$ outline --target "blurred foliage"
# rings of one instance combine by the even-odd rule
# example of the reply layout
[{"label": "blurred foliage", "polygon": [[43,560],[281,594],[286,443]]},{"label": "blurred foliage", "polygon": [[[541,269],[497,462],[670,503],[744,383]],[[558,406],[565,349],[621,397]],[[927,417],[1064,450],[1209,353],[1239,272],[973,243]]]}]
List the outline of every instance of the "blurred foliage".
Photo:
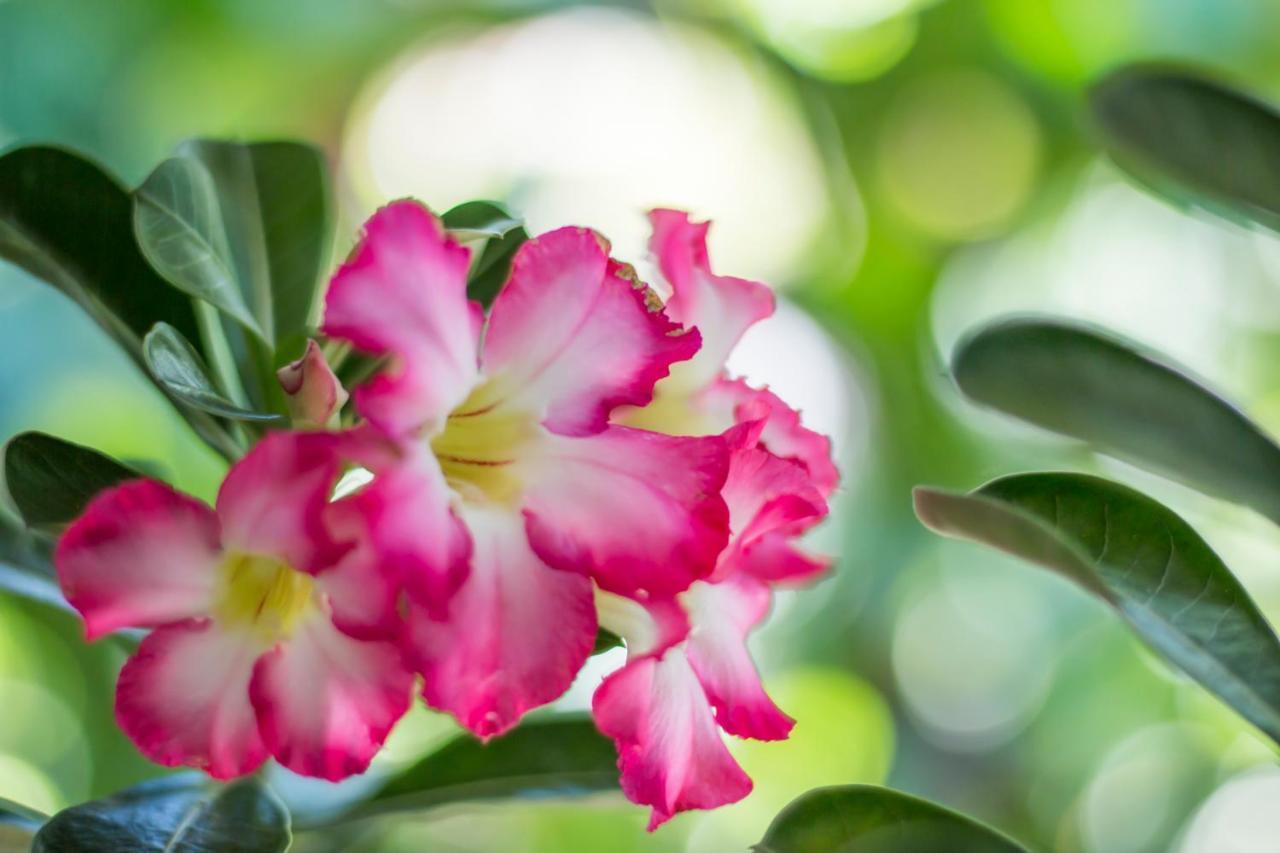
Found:
[{"label": "blurred foliage", "polygon": [[[818,151],[831,206],[822,208],[806,261],[779,285],[817,324],[788,326],[806,339],[773,338],[766,356],[810,377],[844,421],[844,491],[817,545],[840,554],[833,578],[783,601],[756,645],[771,689],[799,723],[791,743],[733,745],[757,781],[757,793],[733,810],[682,817],[647,837],[642,813],[613,794],[577,801],[474,807],[361,826],[355,838],[300,833],[298,849],[595,850],[716,850],[758,839],[776,809],[806,788],[833,783],[885,783],[979,817],[1040,850],[1143,851],[1173,848],[1196,808],[1235,774],[1272,757],[1256,735],[1193,685],[1169,674],[1092,601],[976,547],[932,538],[911,515],[910,487],[921,482],[957,489],[1032,465],[1106,471],[1177,507],[1240,575],[1266,614],[1280,613],[1279,537],[1244,514],[963,405],[944,375],[953,333],[1012,306],[1101,321],[1189,363],[1273,430],[1280,425],[1280,249],[1275,238],[1210,227],[1139,197],[1098,155],[1082,115],[1085,87],[1118,64],[1142,59],[1208,64],[1264,95],[1280,96],[1280,7],[1269,0],[859,0],[666,0],[615,4],[641,20],[678,23],[722,44],[800,107],[785,119]],[[86,151],[132,187],[185,137],[301,138],[320,146],[338,174],[340,236],[375,202],[360,176],[354,115],[378,109],[377,92],[411,57],[464,28],[498,27],[571,4],[534,0],[464,3],[421,0],[0,0],[0,145],[42,141]],[[130,364],[65,300],[9,266],[0,267],[0,437],[37,429],[122,457],[159,457],[183,488],[210,498],[223,468]],[[110,693],[124,652],[108,641],[87,647],[69,615],[0,598],[0,795],[47,812],[156,774],[115,728]],[[437,137],[458,137],[496,95],[478,90],[445,114],[420,117]],[[610,187],[632,170],[636,147],[606,170],[561,175],[563,195]],[[385,765],[411,763],[447,725],[422,713],[420,741],[412,719]],[[751,144],[749,128],[690,154],[714,173],[718,154]],[[632,126],[641,141],[693,133],[637,114]],[[505,145],[524,147],[561,120],[553,108]],[[536,102],[554,94],[508,80],[501,96]],[[833,343],[835,367],[784,360]],[[338,794],[285,780],[285,796],[320,801]],[[745,173],[729,181],[748,207],[755,182]],[[526,60],[551,64],[569,58],[532,51]],[[592,109],[614,113],[631,109],[622,99]],[[729,231],[733,209],[696,211],[720,217]],[[794,164],[759,161],[761,175]],[[587,687],[562,703],[579,709]],[[720,271],[750,276],[724,258]]]}]

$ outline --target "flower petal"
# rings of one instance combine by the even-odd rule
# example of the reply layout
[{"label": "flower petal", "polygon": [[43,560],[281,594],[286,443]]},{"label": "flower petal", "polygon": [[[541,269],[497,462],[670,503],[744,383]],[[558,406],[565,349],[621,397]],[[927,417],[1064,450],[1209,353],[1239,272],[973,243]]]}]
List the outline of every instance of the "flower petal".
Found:
[{"label": "flower petal", "polygon": [[476,379],[478,337],[482,310],[465,298],[470,251],[448,238],[437,219],[419,203],[403,199],[381,208],[365,223],[363,239],[331,280],[326,301],[324,332],[331,337],[343,339],[371,355],[392,357],[390,366],[355,392],[356,407],[364,416],[392,434],[404,435],[441,420],[467,396]]},{"label": "flower petal", "polygon": [[770,592],[764,584],[749,577],[740,575],[720,583],[696,583],[682,598],[689,613],[692,628],[684,650],[716,713],[716,719],[722,729],[734,735],[765,740],[785,740],[795,722],[776,707],[765,692],[746,644],[747,635],[764,617],[770,605]]},{"label": "flower petal", "polygon": [[300,571],[314,572],[336,561],[345,549],[330,538],[325,521],[326,507],[339,470],[336,439],[325,433],[272,432],[229,470],[217,496],[217,513],[222,529],[222,541],[225,551],[274,556]]},{"label": "flower petal", "polygon": [[612,408],[624,404],[643,405],[651,399],[654,384],[668,373],[671,363],[689,358],[698,350],[698,336],[683,331],[666,317],[653,294],[624,267],[610,260],[601,237],[583,228],[561,228],[524,243],[514,257],[510,279],[494,301],[484,341],[482,361],[485,373],[500,383],[506,405],[523,407],[537,413],[550,430],[576,436],[601,431]]},{"label": "flower petal", "polygon": [[367,521],[367,511],[360,506],[359,499],[349,498],[332,503],[328,509],[329,527],[340,540],[351,543],[351,548],[338,563],[317,574],[315,580],[320,593],[324,596],[334,624],[342,631],[358,639],[393,639],[399,636],[402,621],[397,607],[401,585],[400,577],[377,547]]},{"label": "flower petal", "polygon": [[213,778],[226,779],[251,772],[268,757],[249,698],[249,680],[262,649],[249,632],[225,632],[210,620],[189,620],[162,627],[147,636],[122,668],[117,686],[116,716],[120,726],[147,757],[164,766],[191,766],[206,770]]},{"label": "flower petal", "polygon": [[410,705],[414,678],[397,646],[389,642],[355,640],[340,631],[320,611],[304,622],[293,636],[259,659],[248,689],[265,745],[280,763],[296,773],[337,781],[365,770],[393,727]]},{"label": "flower petal", "polygon": [[750,792],[753,784],[725,747],[705,694],[685,656],[675,648],[660,658],[644,657],[630,662],[604,680],[593,697],[593,712],[598,728],[617,743],[623,791],[631,801],[653,807],[648,829],[652,830],[682,810],[712,808],[740,800]]},{"label": "flower petal", "polygon": [[702,338],[702,348],[687,365],[682,365],[676,382],[687,388],[701,388],[713,381],[720,374],[731,351],[748,327],[774,313],[774,302],[771,290],[759,282],[712,274],[705,244],[709,223],[694,223],[681,211],[658,209],[649,214],[653,232],[649,246],[663,275],[673,290],[666,306],[669,317],[686,326],[697,328]]},{"label": "flower petal", "polygon": [[812,482],[823,498],[829,498],[839,482],[839,473],[832,459],[830,439],[803,426],[800,414],[767,389],[752,388],[743,381],[722,379],[707,389],[702,404],[716,410],[732,405],[737,423],[760,420],[763,424],[758,440],[764,448],[777,456],[798,461],[808,469]]},{"label": "flower petal", "polygon": [[374,480],[349,498],[368,526],[375,555],[400,583],[416,603],[438,616],[442,616],[450,598],[465,580],[473,543],[467,529],[451,507],[449,491],[436,459],[420,445],[405,445],[396,457],[376,463]]},{"label": "flower petal", "polygon": [[471,509],[463,513],[476,543],[469,578],[451,602],[447,620],[437,620],[414,608],[410,613],[408,645],[424,680],[423,695],[430,706],[453,714],[462,725],[485,739],[511,728],[525,712],[561,696],[592,651],[597,628],[590,581],[578,575],[549,568],[530,551],[519,515],[505,509]]},{"label": "flower petal", "polygon": [[738,446],[731,454],[728,474],[722,493],[728,507],[732,534],[730,546],[721,553],[715,577],[720,579],[733,573],[741,555],[761,539],[770,535],[797,536],[827,516],[827,504],[814,485],[806,468],[798,461],[783,459],[755,445]]},{"label": "flower petal", "polygon": [[719,494],[727,471],[727,448],[719,437],[694,438],[678,437],[614,426],[597,435],[578,438],[550,436],[532,465],[524,507],[529,538],[535,552],[551,565],[591,576],[603,589],[625,595],[671,596],[711,572],[728,536],[728,512]]},{"label": "flower petal", "polygon": [[211,508],[154,480],[135,480],[110,489],[97,496],[60,538],[54,560],[63,593],[84,619],[89,640],[126,626],[151,627],[209,613],[217,577],[216,568],[220,559],[218,521]]},{"label": "flower petal", "polygon": [[794,585],[810,582],[830,568],[831,562],[829,558],[811,555],[794,545],[792,535],[771,533],[765,535],[735,555],[733,564],[735,572],[743,573],[767,583]]}]

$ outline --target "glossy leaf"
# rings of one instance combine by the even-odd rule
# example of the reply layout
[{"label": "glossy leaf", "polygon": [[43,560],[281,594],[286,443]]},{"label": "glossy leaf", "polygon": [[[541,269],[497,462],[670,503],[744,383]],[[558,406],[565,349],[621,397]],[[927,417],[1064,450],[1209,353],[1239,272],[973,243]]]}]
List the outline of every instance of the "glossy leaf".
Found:
[{"label": "glossy leaf", "polygon": [[457,205],[442,215],[441,220],[454,238],[462,242],[495,238],[501,238],[509,232],[521,227],[523,221],[512,216],[498,204],[486,201],[471,201]]},{"label": "glossy leaf", "polygon": [[261,336],[261,330],[242,298],[235,265],[224,226],[217,190],[209,173],[199,161],[191,158],[177,157],[163,161],[135,192],[134,225],[138,243],[151,265],[176,287],[213,305]]},{"label": "glossy leaf", "polygon": [[1044,473],[1017,475],[996,480],[965,496],[920,487],[915,494],[916,513],[927,526],[941,534],[986,544],[1059,573],[1109,603],[1151,647],[1280,743],[1280,641],[1242,586],[1204,540],[1176,514],[1155,501],[1125,486],[1083,474]]},{"label": "glossy leaf", "polygon": [[236,420],[268,422],[283,420],[279,415],[253,411],[237,405],[228,399],[215,388],[201,359],[189,342],[180,336],[176,330],[166,324],[158,324],[144,339],[144,353],[147,366],[155,380],[173,396],[184,403],[202,411]]},{"label": "glossy leaf", "polygon": [[421,809],[457,802],[529,796],[570,795],[617,789],[618,784],[617,757],[613,744],[597,731],[589,717],[578,716],[526,721],[506,735],[484,744],[470,735],[461,735],[389,780],[353,816],[385,811]]},{"label": "glossy leaf", "polygon": [[43,538],[37,538],[7,514],[0,514],[0,591],[38,602],[68,612],[75,612],[63,596],[56,580],[48,544]]},{"label": "glossy leaf", "polygon": [[470,201],[456,206],[442,215],[442,222],[455,238],[463,242],[484,240],[484,246],[473,249],[473,260],[468,279],[468,296],[488,308],[505,282],[515,252],[529,237],[521,220],[511,215],[500,205],[486,201]]},{"label": "glossy leaf", "polygon": [[30,526],[54,525],[69,522],[78,516],[93,497],[107,488],[141,476],[138,472],[95,450],[38,432],[26,432],[15,436],[4,448],[4,471],[7,488],[24,521]]},{"label": "glossy leaf", "polygon": [[1090,98],[1094,121],[1102,143],[1116,162],[1148,187],[1178,203],[1189,201],[1237,221],[1255,222],[1280,231],[1280,112],[1272,105],[1230,87],[1187,71],[1161,66],[1137,66],[1119,70],[1093,88]]},{"label": "glossy leaf", "polygon": [[243,143],[217,140],[194,140],[182,145],[178,155],[199,161],[213,178],[224,228],[241,292],[254,317],[276,350],[276,368],[300,353],[307,329],[313,319],[321,276],[328,260],[331,215],[327,169],[321,150],[298,142]]},{"label": "glossy leaf", "polygon": [[168,322],[189,338],[197,334],[196,318],[190,299],[156,274],[143,257],[135,241],[132,226],[132,204],[126,191],[97,166],[74,154],[57,148],[35,146],[16,149],[0,156],[0,256],[20,266],[69,296],[141,364],[140,340],[156,322]]},{"label": "glossy leaf", "polygon": [[32,853],[60,853],[73,850],[88,853],[126,851],[165,853],[202,853],[213,850],[238,850],[256,853],[278,853],[287,849],[291,839],[289,814],[279,800],[259,780],[248,778],[223,786],[198,776],[184,775],[156,779],[107,798],[74,806],[57,814],[36,834]]},{"label": "glossy leaf", "polygon": [[29,850],[34,836],[40,827],[47,819],[45,815],[17,803],[0,798],[0,853],[24,853]]},{"label": "glossy leaf", "polygon": [[522,226],[509,231],[500,238],[488,240],[478,259],[473,263],[469,276],[467,291],[469,297],[486,307],[490,306],[507,279],[514,256],[519,247],[530,238],[527,232]]},{"label": "glossy leaf", "polygon": [[987,326],[961,344],[954,355],[952,369],[959,388],[973,400],[1042,427],[1095,444],[1100,449],[1223,499],[1243,503],[1280,524],[1280,447],[1239,410],[1174,365],[1119,338],[1081,326],[1048,320],[1016,319]]},{"label": "glossy leaf", "polygon": [[889,789],[864,784],[814,789],[800,796],[780,812],[769,827],[763,840],[753,848],[758,853],[903,853],[910,851],[947,851],[951,853],[1026,853],[1026,849],[997,831],[970,818],[933,803]]}]

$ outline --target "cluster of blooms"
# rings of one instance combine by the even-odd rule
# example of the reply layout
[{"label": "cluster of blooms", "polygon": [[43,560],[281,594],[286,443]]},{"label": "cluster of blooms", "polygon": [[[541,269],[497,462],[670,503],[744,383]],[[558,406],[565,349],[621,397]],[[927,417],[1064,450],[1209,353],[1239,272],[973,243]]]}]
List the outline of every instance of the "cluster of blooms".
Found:
[{"label": "cluster of blooms", "polygon": [[[744,641],[769,608],[773,586],[812,579],[827,564],[797,548],[795,538],[822,518],[837,479],[828,444],[773,394],[725,376],[724,361],[744,330],[773,311],[772,293],[759,283],[712,274],[705,247],[706,227],[673,210],[654,211],[652,249],[671,295],[665,304],[590,230],[566,227],[524,242],[488,315],[465,295],[470,255],[421,204],[404,200],[378,210],[328,288],[323,333],[384,362],[379,374],[353,390],[356,426],[330,430],[347,396],[314,341],[301,361],[280,372],[294,410],[295,430],[270,433],[229,470],[213,509],[152,479],[129,482],[99,495],[61,538],[55,560],[62,588],[94,637],[128,626],[153,628],[120,673],[116,710],[120,725],[146,755],[164,765],[194,765],[221,779],[250,772],[271,756],[292,771],[336,780],[363,771],[410,703],[416,680],[424,700],[482,738],[501,734],[528,712],[563,695],[590,654],[600,626],[626,639],[627,662],[599,686],[592,705],[598,728],[617,743],[623,788],[630,799],[652,807],[651,829],[684,809],[713,807],[745,797],[752,784],[725,747],[721,733],[760,739],[785,739],[793,723],[766,695]],[[334,493],[341,475],[358,467],[373,477],[349,494]]]}]

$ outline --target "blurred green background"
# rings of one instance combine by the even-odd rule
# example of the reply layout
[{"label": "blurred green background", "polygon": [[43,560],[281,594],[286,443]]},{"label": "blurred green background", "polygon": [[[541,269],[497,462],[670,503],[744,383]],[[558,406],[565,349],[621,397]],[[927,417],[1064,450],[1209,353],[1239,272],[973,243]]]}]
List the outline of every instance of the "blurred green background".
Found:
[{"label": "blurred green background", "polygon": [[[962,488],[1024,468],[1101,469],[1172,504],[1208,537],[1274,620],[1280,613],[1280,534],[1259,519],[963,404],[946,378],[946,354],[968,326],[1007,312],[1040,311],[1095,320],[1175,356],[1280,431],[1280,241],[1179,213],[1133,190],[1092,148],[1081,98],[1090,81],[1125,61],[1165,58],[1219,69],[1260,93],[1280,97],[1280,3],[1261,0],[706,0],[605,4],[408,0],[0,0],[0,146],[51,141],[87,152],[132,186],[184,137],[306,137],[328,151],[342,216],[335,255],[350,249],[358,222],[383,200],[413,194],[439,210],[475,196],[505,199],[539,230],[570,222],[601,228],[621,258],[644,261],[644,210],[668,204],[714,219],[712,254],[719,271],[768,280],[781,295],[778,317],[749,333],[731,367],[771,386],[836,439],[845,484],[814,546],[839,555],[836,573],[813,589],[784,596],[754,645],[771,691],[799,723],[788,743],[733,743],[757,790],[736,807],[680,817],[654,835],[643,833],[644,812],[617,796],[459,809],[299,839],[299,850],[711,851],[745,849],[784,803],[810,786],[857,781],[886,783],[973,813],[1040,849],[1071,851],[1265,851],[1280,847],[1280,769],[1254,731],[1145,652],[1109,614],[1064,583],[988,551],[931,537],[912,517],[909,487],[920,482]],[[182,488],[211,497],[222,471],[130,366],[65,299],[0,263],[0,438],[35,427],[130,458],[158,458]],[[108,641],[89,648],[72,619],[0,597],[0,795],[49,811],[155,774],[113,726],[110,695],[122,652]],[[381,766],[407,761],[455,729],[419,707],[395,735]],[[285,795],[307,809],[339,801],[354,789],[279,777]],[[596,659],[556,709],[582,708],[613,659]]]}]

